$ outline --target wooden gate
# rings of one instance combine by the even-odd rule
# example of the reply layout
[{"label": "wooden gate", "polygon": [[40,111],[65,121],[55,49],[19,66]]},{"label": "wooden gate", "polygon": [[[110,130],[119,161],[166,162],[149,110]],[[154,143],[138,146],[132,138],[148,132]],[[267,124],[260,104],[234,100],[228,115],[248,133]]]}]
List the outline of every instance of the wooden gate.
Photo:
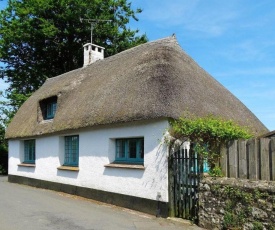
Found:
[{"label": "wooden gate", "polygon": [[190,220],[195,221],[198,219],[198,193],[200,177],[203,170],[202,163],[201,165],[197,154],[193,150],[192,146],[190,147],[190,142],[185,142],[178,151],[175,151],[170,157],[169,164],[170,162],[169,169],[170,197],[170,215],[172,216]]}]

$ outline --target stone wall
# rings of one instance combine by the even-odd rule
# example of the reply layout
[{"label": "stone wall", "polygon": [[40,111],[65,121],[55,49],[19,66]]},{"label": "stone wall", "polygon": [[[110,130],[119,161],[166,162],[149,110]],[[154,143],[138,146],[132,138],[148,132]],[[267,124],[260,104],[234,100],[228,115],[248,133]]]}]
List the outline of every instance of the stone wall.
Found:
[{"label": "stone wall", "polygon": [[202,180],[200,184],[199,205],[200,205],[199,212],[199,226],[209,229],[275,229],[275,182],[259,181],[251,181],[243,179],[225,178],[215,178],[207,177]]}]

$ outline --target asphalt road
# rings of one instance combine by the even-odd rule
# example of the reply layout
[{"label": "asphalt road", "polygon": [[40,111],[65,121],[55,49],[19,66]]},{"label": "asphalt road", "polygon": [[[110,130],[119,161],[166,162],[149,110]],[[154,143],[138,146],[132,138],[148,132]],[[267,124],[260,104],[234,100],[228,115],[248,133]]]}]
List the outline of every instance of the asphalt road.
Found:
[{"label": "asphalt road", "polygon": [[41,189],[31,187],[7,182],[7,177],[0,176],[0,230],[84,230],[101,229],[106,230],[127,229],[170,230],[175,229],[197,230],[202,229],[196,226],[172,220],[164,219],[118,207],[101,203],[87,199],[62,193]]}]

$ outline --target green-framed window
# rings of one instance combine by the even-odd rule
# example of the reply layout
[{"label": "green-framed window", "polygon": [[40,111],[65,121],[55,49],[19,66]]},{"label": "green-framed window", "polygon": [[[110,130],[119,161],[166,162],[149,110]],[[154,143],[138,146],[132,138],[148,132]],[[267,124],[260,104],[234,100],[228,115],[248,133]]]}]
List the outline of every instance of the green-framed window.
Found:
[{"label": "green-framed window", "polygon": [[41,113],[42,117],[40,117],[44,120],[49,120],[54,118],[57,110],[58,109],[57,98],[58,100],[57,96],[53,96],[48,98],[47,98],[40,101],[39,102]]},{"label": "green-framed window", "polygon": [[56,111],[57,106],[57,102],[55,101],[51,101],[53,102],[48,102],[46,106],[46,119],[50,119],[54,118]]},{"label": "green-framed window", "polygon": [[115,161],[119,163],[119,162],[124,163],[132,163],[143,164],[144,162],[144,138],[124,138],[122,139],[116,139],[116,157]]},{"label": "green-framed window", "polygon": [[28,163],[33,164],[35,163],[35,140],[33,139],[31,140],[25,140],[24,143],[24,163]]},{"label": "green-framed window", "polygon": [[67,166],[78,166],[79,160],[79,137],[78,135],[74,135],[72,136],[65,136],[65,154],[64,165]]}]

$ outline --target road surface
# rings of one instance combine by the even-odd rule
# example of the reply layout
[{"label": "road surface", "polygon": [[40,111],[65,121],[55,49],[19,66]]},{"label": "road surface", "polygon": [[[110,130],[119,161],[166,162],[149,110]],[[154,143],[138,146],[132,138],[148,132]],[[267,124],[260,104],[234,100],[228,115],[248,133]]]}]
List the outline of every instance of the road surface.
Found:
[{"label": "road surface", "polygon": [[169,220],[133,211],[83,198],[49,190],[39,189],[32,187],[7,182],[7,176],[0,176],[0,230],[116,230],[125,229],[172,230],[182,229],[189,230],[199,230],[200,228],[194,225],[173,220]]}]

